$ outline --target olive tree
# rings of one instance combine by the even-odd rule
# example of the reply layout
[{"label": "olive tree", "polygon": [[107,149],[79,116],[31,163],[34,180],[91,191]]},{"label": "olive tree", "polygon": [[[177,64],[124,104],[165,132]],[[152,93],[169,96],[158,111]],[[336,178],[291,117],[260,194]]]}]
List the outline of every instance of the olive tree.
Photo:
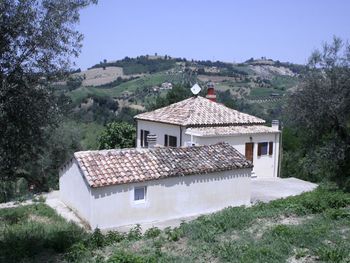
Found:
[{"label": "olive tree", "polygon": [[79,20],[79,10],[97,1],[91,0],[0,0],[0,7],[0,150],[0,180],[5,181],[13,181],[20,177],[33,178],[33,174],[29,175],[29,165],[35,163],[44,145],[48,143],[45,139],[47,130],[51,129],[57,125],[60,117],[60,110],[58,106],[58,100],[48,86],[49,81],[55,80],[70,70],[71,58],[79,54],[81,47],[82,36],[75,27]]}]

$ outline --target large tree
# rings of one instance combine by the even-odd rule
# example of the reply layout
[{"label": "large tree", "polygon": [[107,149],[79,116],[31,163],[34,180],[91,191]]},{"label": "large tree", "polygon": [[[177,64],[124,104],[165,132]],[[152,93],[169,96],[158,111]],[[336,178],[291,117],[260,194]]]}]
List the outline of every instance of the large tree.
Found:
[{"label": "large tree", "polygon": [[298,137],[298,144],[300,147],[297,158],[288,161],[297,163],[297,167],[296,172],[304,174],[304,177],[314,178],[315,180],[332,179],[341,186],[350,190],[350,47],[349,43],[344,43],[341,39],[334,37],[332,44],[324,43],[322,50],[316,50],[310,57],[308,66],[309,70],[304,80],[303,85],[292,95],[288,105],[289,126],[293,127]]},{"label": "large tree", "polygon": [[96,1],[92,0],[0,0],[0,7],[0,149],[0,178],[2,182],[15,180],[19,177],[24,177],[29,180],[35,180],[35,175],[28,173],[28,164],[36,162],[42,148],[45,144],[46,131],[57,125],[60,111],[58,105],[59,101],[48,87],[49,82],[69,71],[71,63],[71,58],[78,55],[81,47],[82,36],[75,27],[79,20],[79,10]]}]

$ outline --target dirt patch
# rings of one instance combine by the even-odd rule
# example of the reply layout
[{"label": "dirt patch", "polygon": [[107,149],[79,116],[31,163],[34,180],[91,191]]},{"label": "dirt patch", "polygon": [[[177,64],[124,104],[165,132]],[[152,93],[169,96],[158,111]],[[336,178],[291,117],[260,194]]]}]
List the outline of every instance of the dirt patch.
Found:
[{"label": "dirt patch", "polygon": [[281,216],[277,218],[266,219],[266,218],[262,219],[258,219],[253,223],[251,227],[246,230],[257,239],[260,239],[265,232],[275,226],[280,225],[297,225],[301,224],[306,220],[310,219],[312,217],[307,217],[287,216],[289,217],[283,216]]},{"label": "dirt patch", "polygon": [[293,256],[287,259],[286,262],[289,263],[307,263],[316,262],[318,261],[318,257],[310,255],[309,254],[309,250],[305,248],[303,249],[294,249],[293,254]]},{"label": "dirt patch", "polygon": [[30,214],[28,218],[29,221],[37,222],[40,223],[49,224],[53,223],[51,219],[47,217],[43,216],[36,215],[34,214]]}]

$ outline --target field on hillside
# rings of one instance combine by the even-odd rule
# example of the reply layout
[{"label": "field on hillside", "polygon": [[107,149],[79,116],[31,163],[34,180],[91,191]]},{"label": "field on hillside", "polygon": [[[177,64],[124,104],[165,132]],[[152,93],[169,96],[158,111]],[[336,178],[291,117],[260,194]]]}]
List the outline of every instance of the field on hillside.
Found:
[{"label": "field on hillside", "polygon": [[101,263],[128,262],[269,262],[350,262],[350,195],[331,188],[318,187],[315,191],[298,196],[274,201],[267,204],[257,204],[249,208],[240,207],[228,208],[214,214],[202,216],[192,222],[184,223],[179,227],[173,229],[169,228],[162,231],[156,228],[151,228],[143,234],[137,225],[127,233],[109,232],[103,235],[97,230],[92,233],[88,233],[72,224],[67,223],[52,210],[43,204],[7,209],[0,209],[0,262],[97,262]]},{"label": "field on hillside", "polygon": [[89,96],[93,95],[102,96],[116,97],[120,96],[125,93],[129,93],[130,94],[134,93],[138,89],[149,88],[153,86],[161,85],[164,82],[170,82],[174,84],[177,84],[182,82],[184,78],[182,74],[168,74],[164,72],[159,72],[161,73],[150,74],[140,77],[141,78],[131,80],[121,84],[112,88],[85,87],[81,87],[72,91],[68,94],[74,102],[78,102]]}]

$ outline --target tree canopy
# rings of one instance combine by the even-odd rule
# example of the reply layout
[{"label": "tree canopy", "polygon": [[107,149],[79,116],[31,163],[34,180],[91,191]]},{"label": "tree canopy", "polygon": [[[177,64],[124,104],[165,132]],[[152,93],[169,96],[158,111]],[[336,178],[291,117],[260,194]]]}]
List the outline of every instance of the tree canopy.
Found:
[{"label": "tree canopy", "polygon": [[125,122],[114,122],[107,124],[106,128],[102,133],[99,138],[99,149],[107,149],[124,148],[128,148],[135,147],[136,131],[135,127],[132,125]]},{"label": "tree canopy", "polygon": [[[350,66],[350,47],[349,43],[345,43],[336,36],[331,44],[325,43],[322,50],[316,50],[311,56],[308,64],[309,70],[303,82],[303,84],[296,92],[292,94],[287,109],[288,120],[287,125],[293,129],[299,145],[301,145],[300,149],[291,156],[287,156],[290,162],[296,163],[295,170],[303,174],[305,178],[311,178],[318,181],[325,179],[332,179],[341,186],[350,190]],[[288,135],[290,139],[290,131],[289,130]]]},{"label": "tree canopy", "polygon": [[45,138],[52,127],[56,126],[60,117],[59,100],[48,87],[48,82],[69,71],[71,63],[71,58],[78,55],[81,47],[82,35],[74,28],[79,20],[79,10],[96,1],[90,0],[1,0],[0,5],[0,135],[0,175],[2,180],[14,180],[19,177],[26,177],[29,173],[28,163],[35,163],[46,144]]}]

